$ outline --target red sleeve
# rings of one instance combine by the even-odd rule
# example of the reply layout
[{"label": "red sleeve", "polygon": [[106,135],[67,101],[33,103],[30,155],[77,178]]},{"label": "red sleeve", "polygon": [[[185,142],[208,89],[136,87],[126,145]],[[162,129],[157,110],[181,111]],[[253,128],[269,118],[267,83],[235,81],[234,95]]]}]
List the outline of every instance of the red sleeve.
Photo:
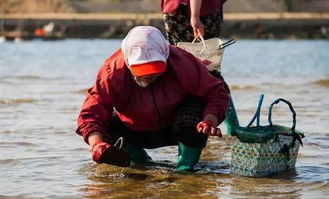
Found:
[{"label": "red sleeve", "polygon": [[215,115],[220,123],[224,121],[226,115],[226,111],[228,107],[229,98],[229,94],[224,87],[224,83],[218,79],[212,76],[208,71],[207,67],[199,60],[189,53],[183,50],[179,50],[180,52],[173,56],[172,63],[178,62],[175,59],[181,60],[179,66],[175,66],[173,67],[178,78],[181,84],[188,92],[192,94],[200,97],[206,100],[207,104],[204,111],[203,115],[211,114]]},{"label": "red sleeve", "polygon": [[96,83],[87,92],[87,96],[83,103],[82,108],[78,117],[77,121],[78,127],[76,131],[79,135],[83,136],[85,142],[88,143],[88,136],[94,132],[98,132],[102,134],[106,132],[108,128],[108,121],[113,111],[113,95],[110,88],[110,76],[108,70],[107,71],[108,66],[104,65],[100,70],[97,76]]},{"label": "red sleeve", "polygon": [[179,5],[181,1],[179,0],[161,0],[161,10],[163,14],[171,14],[175,12]]}]

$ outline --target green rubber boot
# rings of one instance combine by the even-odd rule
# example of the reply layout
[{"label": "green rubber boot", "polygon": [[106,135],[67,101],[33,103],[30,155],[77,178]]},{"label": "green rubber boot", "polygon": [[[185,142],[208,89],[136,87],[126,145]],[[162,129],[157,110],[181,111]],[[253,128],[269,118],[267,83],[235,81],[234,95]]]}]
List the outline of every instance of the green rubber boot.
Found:
[{"label": "green rubber boot", "polygon": [[137,164],[144,164],[148,162],[151,162],[152,160],[151,158],[143,148],[140,148],[130,144],[128,144],[125,148],[128,152],[129,153],[131,158],[131,163],[130,161],[131,166],[133,166]]},{"label": "green rubber boot", "polygon": [[183,144],[179,142],[178,145],[178,157],[176,167],[176,171],[180,172],[181,171],[194,171],[194,167],[199,161],[200,156],[201,154],[202,148],[190,147]]}]

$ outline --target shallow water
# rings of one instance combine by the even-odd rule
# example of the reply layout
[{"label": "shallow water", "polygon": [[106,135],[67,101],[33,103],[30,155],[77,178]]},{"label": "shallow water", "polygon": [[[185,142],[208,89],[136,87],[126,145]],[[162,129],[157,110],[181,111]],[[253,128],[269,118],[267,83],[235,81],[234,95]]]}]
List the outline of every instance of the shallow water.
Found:
[{"label": "shallow water", "polygon": [[[188,198],[326,198],[329,193],[329,55],[329,42],[324,40],[307,41],[255,40],[241,40],[226,50],[222,65],[224,77],[230,86],[241,125],[247,125],[254,113],[259,94],[264,93],[265,97],[262,113],[261,123],[267,125],[267,110],[270,103],[280,96],[292,102],[297,114],[297,129],[305,132],[304,147],[300,148],[296,169],[265,178],[250,178],[231,175],[229,169],[231,150],[234,138],[226,136],[222,140],[211,138],[202,154],[201,161],[197,167],[199,171],[192,174],[175,174],[173,169],[177,151],[176,147],[166,147],[148,151],[152,158],[162,164],[143,168],[121,168],[105,165],[97,165],[90,160],[89,148],[75,132],[75,121],[84,97],[85,90],[92,85],[97,71],[106,57],[120,46],[121,40],[66,40],[53,42],[29,41],[18,43],[5,42],[0,45],[0,124],[0,197],[35,198]],[[278,104],[273,113],[273,123],[290,126],[292,118],[289,109],[283,104]]]}]

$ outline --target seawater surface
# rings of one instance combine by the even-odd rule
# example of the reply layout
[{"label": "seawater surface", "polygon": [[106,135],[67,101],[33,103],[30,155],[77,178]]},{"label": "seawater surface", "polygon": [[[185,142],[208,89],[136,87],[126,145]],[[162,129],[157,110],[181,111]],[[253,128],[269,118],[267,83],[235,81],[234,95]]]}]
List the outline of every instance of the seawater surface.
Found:
[{"label": "seawater surface", "polygon": [[[97,165],[91,161],[89,148],[75,132],[76,126],[76,119],[87,89],[93,84],[97,71],[104,60],[120,46],[121,40],[90,40],[69,39],[61,41],[24,41],[19,43],[5,42],[0,44],[0,124],[0,198],[29,198],[271,198],[328,198],[329,188],[329,41],[322,40],[241,40],[226,49],[222,64],[223,75],[230,86],[241,126],[247,125],[254,114],[258,98],[261,93],[265,94],[261,123],[266,126],[268,107],[272,101],[280,97],[289,100],[293,105],[297,113],[297,129],[305,132],[304,147],[300,148],[296,169],[264,178],[253,178],[234,176],[230,174],[229,168],[231,156],[231,147],[235,139],[227,135],[223,139],[211,138],[202,154],[201,160],[197,167],[200,171],[190,174],[178,174],[173,172],[177,153],[177,147],[165,147],[148,151],[154,160],[162,163],[155,167],[129,168],[121,168],[105,165]],[[287,105],[278,104],[273,113],[273,123],[288,126],[292,126],[292,116]],[[225,132],[225,126],[221,125],[221,129]]]}]

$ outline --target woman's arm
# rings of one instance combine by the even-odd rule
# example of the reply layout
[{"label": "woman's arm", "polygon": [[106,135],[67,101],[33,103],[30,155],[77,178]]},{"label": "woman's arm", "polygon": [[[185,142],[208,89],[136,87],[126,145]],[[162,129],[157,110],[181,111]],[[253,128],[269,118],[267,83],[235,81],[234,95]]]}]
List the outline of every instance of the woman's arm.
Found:
[{"label": "woman's arm", "polygon": [[190,23],[193,29],[194,35],[195,37],[199,37],[204,35],[204,27],[200,20],[200,12],[202,1],[203,0],[190,0],[190,2],[191,18]]},{"label": "woman's arm", "polygon": [[95,132],[97,132],[101,134],[105,133],[108,129],[108,121],[113,111],[113,95],[110,88],[109,83],[106,67],[107,66],[103,66],[100,70],[97,76],[96,82],[94,86],[87,91],[87,96],[83,104],[77,121],[78,125],[77,133],[83,137],[85,142],[89,143],[92,146],[92,143],[89,142],[89,135]]}]

